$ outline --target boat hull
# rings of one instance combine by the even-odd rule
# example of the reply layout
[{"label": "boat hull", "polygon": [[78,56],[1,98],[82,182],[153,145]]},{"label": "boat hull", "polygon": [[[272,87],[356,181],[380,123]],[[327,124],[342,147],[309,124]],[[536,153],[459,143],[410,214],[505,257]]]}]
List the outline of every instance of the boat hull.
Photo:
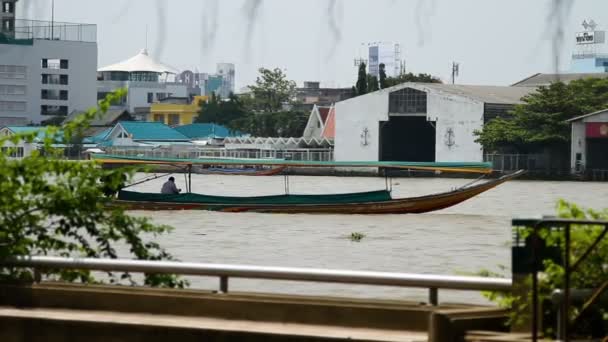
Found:
[{"label": "boat hull", "polygon": [[462,188],[449,192],[424,196],[389,200],[377,202],[359,203],[324,204],[251,204],[241,205],[214,203],[184,203],[116,200],[112,202],[112,205],[120,206],[128,210],[205,210],[225,212],[248,212],[293,214],[297,213],[350,214],[401,214],[430,212],[450,207],[474,197],[524,173],[522,170],[509,175],[477,185]]}]

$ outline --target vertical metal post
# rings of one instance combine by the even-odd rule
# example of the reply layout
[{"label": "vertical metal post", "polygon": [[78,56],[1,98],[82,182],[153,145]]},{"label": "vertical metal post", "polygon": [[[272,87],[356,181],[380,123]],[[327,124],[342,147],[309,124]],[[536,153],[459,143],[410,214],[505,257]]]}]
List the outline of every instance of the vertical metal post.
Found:
[{"label": "vertical metal post", "polygon": [[430,305],[435,306],[439,305],[438,304],[438,289],[436,288],[429,288],[429,301]]},{"label": "vertical metal post", "polygon": [[564,262],[565,279],[564,282],[564,294],[562,306],[562,318],[563,331],[563,340],[567,342],[569,340],[568,329],[569,321],[570,287],[570,234],[571,224],[567,224],[564,228],[565,241]]},{"label": "vertical metal post", "polygon": [[228,276],[220,276],[220,292],[223,293],[228,293]]},{"label": "vertical metal post", "polygon": [[537,230],[539,224],[535,224],[533,228],[532,235],[532,260],[533,264],[532,277],[532,342],[537,342],[538,338],[538,280],[537,276],[538,268],[538,255],[537,251],[538,245],[538,234]]},{"label": "vertical metal post", "polygon": [[42,279],[42,277],[41,272],[39,268],[35,268],[33,269],[34,281],[36,283],[40,283]]},{"label": "vertical metal post", "polygon": [[192,191],[192,177],[191,179],[192,171],[192,164],[189,164],[188,167],[188,193],[191,193]]}]

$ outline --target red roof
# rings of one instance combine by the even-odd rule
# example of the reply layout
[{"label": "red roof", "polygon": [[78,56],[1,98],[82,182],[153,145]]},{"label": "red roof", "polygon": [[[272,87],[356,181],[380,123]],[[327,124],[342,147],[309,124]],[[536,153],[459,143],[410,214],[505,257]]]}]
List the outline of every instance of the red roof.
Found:
[{"label": "red roof", "polygon": [[335,138],[335,108],[333,107],[330,109],[328,109],[328,114],[327,118],[325,122],[325,127],[322,133],[322,137],[324,138],[333,139]]},{"label": "red roof", "polygon": [[330,109],[329,107],[320,107],[318,108],[321,119],[323,124],[325,124],[329,115]]}]

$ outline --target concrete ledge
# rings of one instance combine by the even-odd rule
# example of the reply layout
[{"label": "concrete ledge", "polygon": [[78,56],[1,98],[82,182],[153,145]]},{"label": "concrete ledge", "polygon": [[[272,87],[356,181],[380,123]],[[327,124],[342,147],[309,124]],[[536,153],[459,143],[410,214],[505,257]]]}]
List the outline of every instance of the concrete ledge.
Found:
[{"label": "concrete ledge", "polygon": [[337,327],[269,322],[259,322],[193,317],[91,311],[56,309],[21,309],[0,307],[0,340],[4,342],[47,341],[131,341],[165,341],[169,340],[186,341],[335,341],[347,340],[352,341],[427,341],[427,335],[423,332],[391,331],[365,328]]},{"label": "concrete ledge", "polygon": [[508,319],[507,317],[508,311],[503,309],[495,308],[472,308],[464,309],[449,309],[439,310],[432,313],[430,321],[429,334],[429,341],[436,342],[464,341],[468,331],[475,330],[490,330],[497,334],[500,332],[507,332],[508,328],[506,324]]},{"label": "concrete ledge", "polygon": [[223,294],[203,291],[160,289],[119,286],[78,285],[55,283],[44,283],[32,285],[0,285],[0,305],[24,308],[42,308],[88,310],[185,316],[208,317],[238,320],[326,325],[330,326],[361,327],[395,330],[428,331],[430,313],[437,308],[410,302],[378,300],[354,300],[334,298],[241,293],[233,293]]}]

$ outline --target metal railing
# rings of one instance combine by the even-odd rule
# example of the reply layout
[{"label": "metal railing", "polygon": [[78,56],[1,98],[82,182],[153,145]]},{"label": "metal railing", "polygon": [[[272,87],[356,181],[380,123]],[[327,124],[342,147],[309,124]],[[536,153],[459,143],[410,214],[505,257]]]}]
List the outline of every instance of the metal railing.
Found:
[{"label": "metal railing", "polygon": [[438,305],[438,289],[482,291],[510,291],[512,284],[511,279],[464,276],[453,276],[363,271],[338,270],[306,268],[278,267],[234,265],[160,261],[150,261],[115,259],[70,258],[43,256],[32,256],[15,258],[10,260],[0,261],[0,266],[34,268],[35,273],[39,275],[42,269],[73,269],[98,271],[131,272],[161,274],[169,274],[219,277],[220,283],[219,290],[224,293],[228,293],[229,283],[229,278],[241,278],[296,281],[387,286],[419,288],[429,288],[429,304]]},{"label": "metal railing", "polygon": [[[559,313],[559,319],[557,323],[558,340],[565,341],[570,341],[569,331],[586,310],[608,290],[608,280],[596,290],[577,314],[573,322],[571,318],[571,282],[572,274],[578,270],[580,266],[599,245],[602,240],[608,236],[608,221],[581,219],[569,219],[553,217],[544,217],[539,219],[513,219],[511,224],[515,227],[521,227],[531,229],[530,234],[532,270],[532,323],[532,341],[538,341],[540,295],[539,274],[543,260],[540,254],[542,247],[540,235],[540,229],[558,229],[563,231],[563,265],[564,272]],[[582,226],[597,226],[602,228],[601,232],[576,260],[572,260],[572,240],[571,235],[573,228]]]}]

